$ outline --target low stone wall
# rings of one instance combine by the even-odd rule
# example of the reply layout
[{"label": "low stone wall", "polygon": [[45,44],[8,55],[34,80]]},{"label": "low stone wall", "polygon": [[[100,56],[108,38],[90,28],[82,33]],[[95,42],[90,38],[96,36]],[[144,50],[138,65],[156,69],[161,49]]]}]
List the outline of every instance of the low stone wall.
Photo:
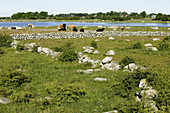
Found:
[{"label": "low stone wall", "polygon": [[54,39],[75,38],[84,38],[89,37],[93,38],[94,36],[94,38],[101,37],[107,37],[114,36],[118,37],[125,36],[170,36],[170,32],[158,32],[160,31],[154,32],[141,31],[137,32],[128,32],[112,31],[106,31],[102,33],[97,33],[93,31],[90,31],[86,32],[65,32],[49,33],[43,33],[27,34],[13,34],[11,35],[11,39],[18,39],[22,40],[33,39]]}]

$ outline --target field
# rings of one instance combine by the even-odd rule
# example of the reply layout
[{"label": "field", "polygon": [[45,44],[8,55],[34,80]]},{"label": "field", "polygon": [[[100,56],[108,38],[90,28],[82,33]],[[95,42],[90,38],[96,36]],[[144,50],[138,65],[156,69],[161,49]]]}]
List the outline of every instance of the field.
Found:
[{"label": "field", "polygon": [[[123,97],[114,92],[118,92],[110,86],[121,83],[127,73],[121,70],[115,71],[103,70],[99,72],[95,72],[92,74],[83,74],[75,72],[79,69],[91,69],[91,64],[79,64],[77,60],[72,62],[64,62],[57,60],[45,55],[34,52],[22,51],[16,54],[15,49],[2,47],[0,49],[4,50],[4,54],[0,54],[0,70],[8,69],[13,68],[21,68],[27,76],[28,75],[31,79],[31,81],[22,84],[17,87],[1,87],[0,97],[4,95],[3,90],[5,93],[7,98],[13,99],[11,95],[16,94],[22,95],[23,92],[29,92],[34,96],[27,102],[15,102],[8,104],[0,104],[0,109],[1,113],[32,113],[36,112],[45,113],[52,112],[81,113],[101,113],[103,112],[117,110],[121,112],[132,112],[132,104],[124,104],[133,101],[133,99],[129,100],[127,97]],[[101,60],[106,57],[105,54],[107,51],[112,49],[115,51],[115,55],[113,57],[113,61],[120,62],[126,55],[134,59],[135,59],[136,63],[145,67],[152,72],[164,75],[167,78],[162,78],[165,84],[167,85],[165,89],[168,88],[169,84],[168,82],[170,70],[170,53],[169,49],[165,51],[150,52],[146,51],[146,46],[141,49],[129,49],[130,46],[138,42],[139,42],[143,45],[151,42],[154,47],[159,47],[160,41],[153,41],[152,38],[159,38],[162,40],[166,37],[153,37],[149,36],[147,37],[115,37],[116,39],[114,41],[108,40],[109,37],[98,38],[101,41],[97,42],[97,49],[100,53],[96,55],[92,54],[82,53],[87,55],[91,58]],[[66,84],[81,88],[86,93],[78,97],[80,98],[72,102],[64,102],[60,105],[61,104],[49,104],[50,102],[46,102],[39,104],[37,101],[44,97],[51,95],[45,92],[50,87],[55,83],[60,86],[61,84]],[[35,43],[42,47],[46,47],[52,49],[63,46],[66,42],[72,42],[74,49],[78,52],[82,52],[84,46],[90,46],[91,42],[97,38],[86,38],[82,39],[52,39],[44,40],[46,39],[38,40],[19,40],[21,44],[31,43]],[[95,77],[107,78],[109,81],[94,81]],[[132,31],[142,30],[142,28],[134,27]],[[31,29],[27,31],[23,30],[24,32],[28,33],[32,33]],[[164,110],[159,106],[160,111],[167,112],[168,110]],[[11,31],[8,33],[20,33],[21,30],[16,32]],[[156,86],[152,86],[159,91],[160,89]],[[168,108],[169,104],[161,105]],[[9,94],[7,92],[11,91],[11,89],[13,93]],[[131,40],[128,42],[125,40],[127,39]],[[165,27],[160,30],[164,31]],[[168,96],[169,92],[166,92],[167,96]],[[145,29],[150,29],[146,27]],[[63,89],[65,86],[63,85]]]},{"label": "field", "polygon": [[[16,30],[0,29],[0,33],[13,34],[24,34],[39,33],[47,33],[54,32],[58,32],[58,26],[50,26],[46,27],[38,27],[31,29],[27,28],[27,27],[24,29]],[[168,27],[159,27],[159,29],[153,29],[150,27],[130,27],[129,29],[127,28],[126,27],[124,31],[134,32],[141,31],[158,31],[169,32],[170,30],[168,30]],[[86,31],[84,32],[89,31],[94,31],[100,28],[98,27],[89,26],[83,29]],[[106,31],[121,31],[121,27],[119,27],[115,30],[112,28],[110,28],[106,27],[105,30]],[[79,30],[84,27],[82,26],[77,26],[77,29]],[[71,32],[71,28],[70,30],[69,26],[66,32]]]}]

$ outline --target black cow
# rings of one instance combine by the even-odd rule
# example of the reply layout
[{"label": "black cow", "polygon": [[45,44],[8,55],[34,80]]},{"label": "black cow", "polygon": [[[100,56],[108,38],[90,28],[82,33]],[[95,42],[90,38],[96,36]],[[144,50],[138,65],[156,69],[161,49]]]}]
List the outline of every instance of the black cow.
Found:
[{"label": "black cow", "polygon": [[77,32],[78,31],[76,27],[75,28],[74,26],[73,31]]},{"label": "black cow", "polygon": [[80,29],[80,32],[84,32],[84,29]]},{"label": "black cow", "polygon": [[96,32],[103,32],[105,28],[100,28],[102,29],[97,29]]}]

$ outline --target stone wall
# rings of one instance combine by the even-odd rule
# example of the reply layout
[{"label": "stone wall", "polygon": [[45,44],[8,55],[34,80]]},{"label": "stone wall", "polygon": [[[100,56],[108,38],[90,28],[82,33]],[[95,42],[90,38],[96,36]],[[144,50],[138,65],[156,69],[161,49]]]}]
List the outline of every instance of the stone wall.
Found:
[{"label": "stone wall", "polygon": [[48,33],[43,33],[27,34],[13,34],[11,35],[11,39],[19,39],[23,40],[32,39],[54,39],[71,38],[84,38],[89,37],[93,38],[94,36],[94,38],[101,37],[107,37],[114,36],[118,37],[123,36],[170,36],[170,32],[158,32],[160,31],[154,32],[145,31],[133,32],[129,32],[125,31],[127,32],[113,31],[106,31],[102,33],[97,33],[93,31],[90,31],[86,32],[64,32]]}]

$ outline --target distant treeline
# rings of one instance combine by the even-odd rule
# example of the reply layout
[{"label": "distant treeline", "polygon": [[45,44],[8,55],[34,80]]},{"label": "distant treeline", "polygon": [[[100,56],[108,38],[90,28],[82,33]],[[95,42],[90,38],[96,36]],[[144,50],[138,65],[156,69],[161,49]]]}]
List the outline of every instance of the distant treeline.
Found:
[{"label": "distant treeline", "polygon": [[144,11],[140,13],[133,12],[129,13],[125,12],[118,12],[112,11],[105,13],[100,12],[96,13],[89,14],[87,13],[77,13],[63,14],[59,14],[55,15],[53,14],[49,15],[48,12],[42,11],[40,12],[29,12],[23,13],[25,12],[19,12],[15,14],[14,14],[10,17],[1,17],[0,19],[48,19],[65,20],[72,20],[89,19],[98,19],[105,20],[122,21],[126,20],[137,19],[150,18],[154,20],[170,21],[170,15],[168,15],[160,13],[156,14],[154,13],[148,14]]}]

